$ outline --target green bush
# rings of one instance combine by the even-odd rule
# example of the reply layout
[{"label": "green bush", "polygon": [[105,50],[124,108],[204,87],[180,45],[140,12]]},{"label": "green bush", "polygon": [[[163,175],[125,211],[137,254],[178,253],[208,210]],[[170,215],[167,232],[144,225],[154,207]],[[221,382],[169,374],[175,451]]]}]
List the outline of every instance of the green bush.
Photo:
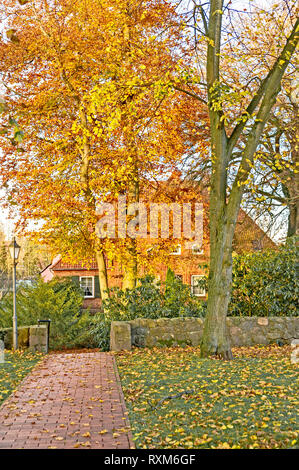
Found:
[{"label": "green bush", "polygon": [[109,350],[109,338],[111,321],[128,321],[137,318],[150,318],[154,319],[159,318],[166,317],[170,318],[182,316],[202,316],[204,309],[203,302],[191,294],[190,287],[185,285],[179,280],[174,277],[173,273],[169,270],[164,288],[161,289],[160,284],[155,282],[154,277],[150,276],[146,276],[139,280],[139,285],[134,289],[122,291],[118,288],[111,289],[111,297],[103,302],[103,311],[96,314],[93,320],[92,334],[97,345],[104,350]]},{"label": "green bush", "polygon": [[233,263],[233,274],[232,297],[229,309],[229,315],[238,316],[298,316],[298,299],[299,295],[298,274],[298,252],[297,239],[294,237],[277,250],[267,250],[263,252],[245,254],[234,256]]},{"label": "green bush", "polygon": [[[54,279],[46,284],[42,280],[36,281],[32,286],[22,286],[17,289],[17,306],[18,326],[37,324],[39,319],[51,319],[50,336],[50,348],[54,349],[78,347],[83,346],[95,346],[89,335],[89,327],[91,318],[87,311],[82,313],[83,296],[80,287],[73,283],[71,279]],[[12,294],[10,293],[3,298],[0,303],[0,328],[12,327],[12,317],[13,303]]]},{"label": "green bush", "polygon": [[[109,337],[111,321],[126,321],[138,318],[170,318],[184,316],[204,317],[207,304],[190,293],[190,286],[184,285],[169,269],[164,287],[157,284],[152,276],[146,276],[140,280],[138,285],[135,289],[123,291],[118,288],[111,289],[111,297],[104,301],[100,312],[93,316],[86,312],[82,312],[83,296],[81,289],[69,279],[55,279],[48,283],[37,281],[33,286],[20,286],[17,293],[18,322],[19,326],[34,324],[40,319],[51,319],[50,347],[55,349],[78,347],[99,347],[105,350],[109,350]],[[298,248],[294,238],[276,250],[236,255],[233,260],[233,276],[232,295],[228,314],[235,316],[298,316]],[[12,295],[8,294],[0,302],[0,328],[12,327]]]}]

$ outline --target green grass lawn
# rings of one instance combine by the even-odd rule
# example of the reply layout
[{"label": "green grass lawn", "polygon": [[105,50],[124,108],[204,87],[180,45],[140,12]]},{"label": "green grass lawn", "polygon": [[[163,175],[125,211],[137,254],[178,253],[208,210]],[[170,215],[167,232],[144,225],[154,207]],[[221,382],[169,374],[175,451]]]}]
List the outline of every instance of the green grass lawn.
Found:
[{"label": "green grass lawn", "polygon": [[5,362],[0,364],[0,405],[16,388],[18,384],[31,370],[35,365],[44,355],[40,353],[33,353],[20,351],[14,352],[9,351],[5,351]]},{"label": "green grass lawn", "polygon": [[[298,403],[298,366],[290,362],[290,347],[263,347],[241,348],[233,350],[235,360],[226,362],[215,359],[200,359],[198,348],[135,349],[131,352],[118,353],[116,357],[136,446],[141,448],[298,448],[298,423],[297,419]],[[164,397],[176,395],[185,390],[193,393],[162,401]]]}]

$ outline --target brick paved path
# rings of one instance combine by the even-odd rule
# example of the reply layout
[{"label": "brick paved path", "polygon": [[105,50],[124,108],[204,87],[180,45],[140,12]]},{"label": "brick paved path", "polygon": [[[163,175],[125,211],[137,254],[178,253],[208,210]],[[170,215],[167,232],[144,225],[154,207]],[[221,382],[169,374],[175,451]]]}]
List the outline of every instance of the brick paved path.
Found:
[{"label": "brick paved path", "polygon": [[79,448],[126,449],[134,447],[127,417],[127,413],[121,389],[113,355],[100,352],[50,354],[39,364],[33,370],[20,385],[14,394],[7,399],[0,408],[0,448]]}]

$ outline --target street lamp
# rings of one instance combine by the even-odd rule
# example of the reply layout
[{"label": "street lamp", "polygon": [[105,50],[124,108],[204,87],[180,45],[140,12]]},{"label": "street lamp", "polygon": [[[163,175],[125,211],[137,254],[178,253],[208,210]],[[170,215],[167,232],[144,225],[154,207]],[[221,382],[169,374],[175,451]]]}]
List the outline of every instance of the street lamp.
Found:
[{"label": "street lamp", "polygon": [[20,251],[20,247],[17,243],[14,236],[12,243],[9,246],[9,250],[13,263],[13,346],[14,350],[18,350],[18,338],[17,321],[16,300],[16,264],[17,266]]}]

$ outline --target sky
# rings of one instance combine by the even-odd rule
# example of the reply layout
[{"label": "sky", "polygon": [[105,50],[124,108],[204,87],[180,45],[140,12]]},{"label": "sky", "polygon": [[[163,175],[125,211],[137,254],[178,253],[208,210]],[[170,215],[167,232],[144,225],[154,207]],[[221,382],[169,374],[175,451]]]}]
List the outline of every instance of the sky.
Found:
[{"label": "sky", "polygon": [[14,229],[14,221],[8,218],[8,211],[6,210],[0,205],[0,227],[3,232],[4,232],[6,239],[8,239],[12,238]]}]

